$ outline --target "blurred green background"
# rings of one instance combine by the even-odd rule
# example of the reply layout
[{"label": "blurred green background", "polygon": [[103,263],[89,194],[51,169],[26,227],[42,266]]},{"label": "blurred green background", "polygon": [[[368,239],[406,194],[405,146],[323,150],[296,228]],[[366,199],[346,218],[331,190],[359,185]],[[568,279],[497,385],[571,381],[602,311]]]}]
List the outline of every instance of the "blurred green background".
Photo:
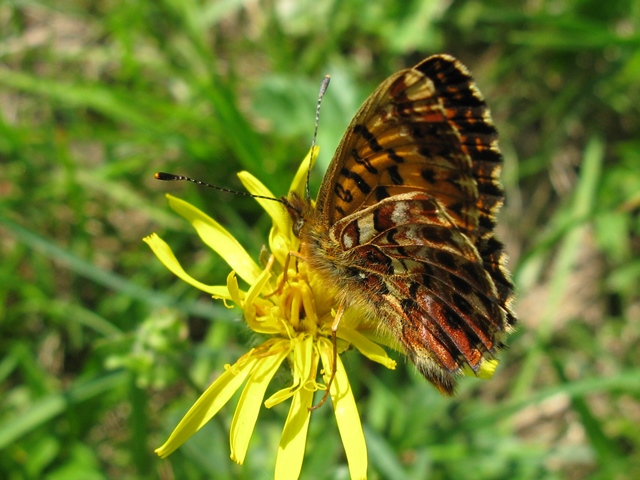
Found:
[{"label": "blurred green background", "polygon": [[[203,389],[252,341],[238,314],[172,276],[140,240],[153,231],[167,240],[190,273],[208,284],[223,283],[229,269],[166,204],[166,191],[196,204],[225,225],[257,259],[270,225],[253,199],[227,195],[190,184],[156,182],[152,174],[158,170],[180,173],[229,188],[242,188],[234,173],[247,168],[279,195],[285,194],[293,173],[310,146],[318,86],[324,73],[333,75],[320,120],[321,157],[311,179],[316,189],[341,134],[360,104],[384,77],[433,53],[452,53],[470,68],[490,106],[501,135],[507,203],[500,216],[499,232],[507,245],[517,286],[520,324],[492,381],[463,380],[456,399],[444,399],[401,358],[395,373],[350,353],[344,355],[367,435],[371,479],[640,479],[640,4],[634,0],[486,1],[223,1],[167,0],[53,1],[6,0],[0,4],[0,473],[2,479],[205,479],[267,479],[273,476],[275,453],[288,405],[262,411],[245,466],[236,466],[229,458],[228,431],[236,400],[166,461],[152,454]],[[325,407],[313,413],[302,479],[345,479],[349,474],[331,409]],[[288,380],[284,370],[272,388],[282,388]]]}]

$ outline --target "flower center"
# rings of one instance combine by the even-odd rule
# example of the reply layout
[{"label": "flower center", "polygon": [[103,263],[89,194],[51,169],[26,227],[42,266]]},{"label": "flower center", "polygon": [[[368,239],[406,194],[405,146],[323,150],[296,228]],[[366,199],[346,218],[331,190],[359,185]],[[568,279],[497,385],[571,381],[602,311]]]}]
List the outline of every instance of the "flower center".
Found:
[{"label": "flower center", "polygon": [[[326,337],[331,335],[330,328],[332,319],[330,309],[325,312],[325,308],[319,311],[317,300],[312,289],[308,271],[303,261],[291,262],[286,273],[286,278],[283,279],[284,273],[278,276],[277,283],[281,291],[276,292],[273,299],[279,310],[279,318],[284,319],[287,323],[286,327],[291,337],[308,334],[315,338],[322,336]],[[320,302],[321,308],[328,302]]]}]

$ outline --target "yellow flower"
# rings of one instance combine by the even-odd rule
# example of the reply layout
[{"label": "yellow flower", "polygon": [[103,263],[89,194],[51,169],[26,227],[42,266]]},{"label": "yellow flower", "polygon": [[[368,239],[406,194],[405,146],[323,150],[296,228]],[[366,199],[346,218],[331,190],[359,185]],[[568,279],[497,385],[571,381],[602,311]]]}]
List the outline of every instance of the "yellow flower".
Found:
[{"label": "yellow flower", "polygon": [[[304,261],[290,256],[290,252],[298,252],[299,240],[292,232],[291,219],[281,203],[264,199],[256,199],[274,221],[269,236],[270,256],[262,267],[255,262],[230,233],[208,216],[188,203],[168,195],[170,206],[192,224],[203,241],[220,255],[232,268],[225,286],[210,286],[197,281],[185,272],[167,244],[155,234],[144,239],[166,267],[183,280],[219,299],[231,302],[242,309],[245,321],[253,331],[269,336],[265,342],[243,355],[232,365],[225,365],[226,371],[207,389],[186,414],[165,443],[155,451],[162,458],[167,457],[214,416],[239,388],[244,385],[231,426],[230,437],[231,459],[240,464],[244,461],[249,443],[267,387],[280,365],[287,359],[292,372],[292,384],[274,394],[263,403],[268,409],[290,398],[291,403],[278,448],[275,471],[275,479],[298,478],[301,470],[314,392],[325,389],[333,370],[333,347],[331,339],[331,328],[337,307],[332,295],[307,268]],[[346,372],[338,354],[330,395],[352,478],[365,479],[367,470],[367,451],[358,412]],[[388,339],[378,338],[376,329],[366,324],[356,312],[347,311],[340,322],[337,332],[339,354],[351,345],[371,359],[393,369],[395,363],[378,343],[387,343]],[[303,198],[306,175],[312,160],[318,154],[316,149],[303,160],[290,189]],[[240,172],[239,177],[250,193],[273,198],[273,194],[248,172]],[[240,288],[236,275],[250,286],[246,291]],[[317,382],[318,372],[322,374],[325,385]]]}]

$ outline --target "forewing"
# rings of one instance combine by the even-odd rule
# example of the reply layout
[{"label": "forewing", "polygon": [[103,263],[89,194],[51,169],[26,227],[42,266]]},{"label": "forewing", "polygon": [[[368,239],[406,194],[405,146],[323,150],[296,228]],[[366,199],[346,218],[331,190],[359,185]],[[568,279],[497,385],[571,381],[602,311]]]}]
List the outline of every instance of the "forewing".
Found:
[{"label": "forewing", "polygon": [[[452,57],[441,55],[428,58],[413,68],[399,72],[382,83],[363,105],[348,128],[334,156],[318,196],[318,208],[322,212],[325,224],[329,225],[350,214],[389,196],[414,191],[422,191],[438,198],[458,227],[475,243],[479,222],[478,206],[483,210],[482,217],[490,216],[501,202],[501,188],[494,189],[501,158],[495,144],[496,135],[485,104],[465,67]],[[478,164],[474,165],[473,155],[477,155]]]}]

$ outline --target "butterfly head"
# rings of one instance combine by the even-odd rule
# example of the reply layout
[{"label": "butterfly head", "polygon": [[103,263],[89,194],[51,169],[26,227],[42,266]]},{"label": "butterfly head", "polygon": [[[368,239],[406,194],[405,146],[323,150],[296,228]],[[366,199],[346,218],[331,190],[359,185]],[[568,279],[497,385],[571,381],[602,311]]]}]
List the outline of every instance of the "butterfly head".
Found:
[{"label": "butterfly head", "polygon": [[292,220],[292,229],[295,236],[300,238],[300,232],[309,218],[312,211],[312,208],[309,202],[302,199],[294,192],[290,192],[287,197],[281,197],[281,201],[285,206]]}]

